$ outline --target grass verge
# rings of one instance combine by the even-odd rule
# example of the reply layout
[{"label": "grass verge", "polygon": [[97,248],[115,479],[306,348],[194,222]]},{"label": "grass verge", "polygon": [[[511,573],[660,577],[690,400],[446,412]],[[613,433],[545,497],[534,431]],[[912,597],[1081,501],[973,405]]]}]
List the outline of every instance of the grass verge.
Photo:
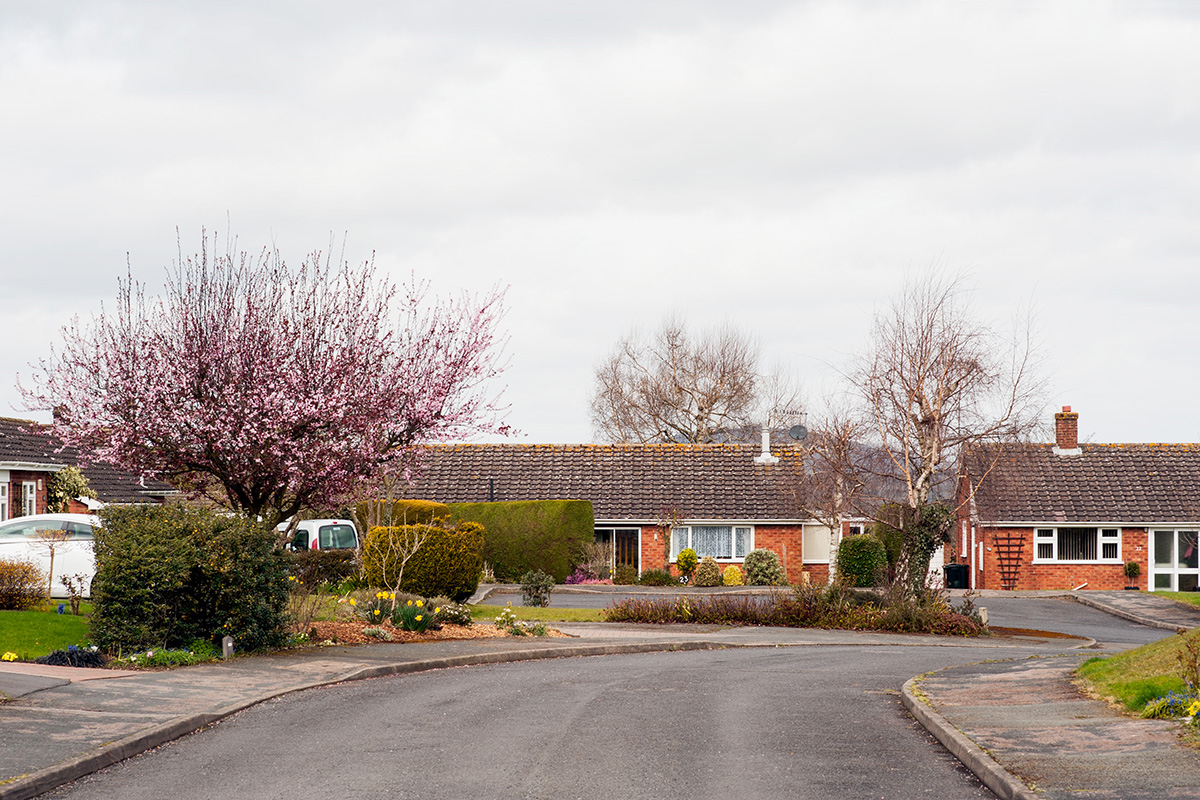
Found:
[{"label": "grass verge", "polygon": [[[1155,642],[1111,656],[1088,659],[1076,672],[1098,696],[1108,698],[1132,712],[1140,712],[1148,702],[1173,691],[1182,691],[1185,687],[1180,668],[1180,655],[1187,657],[1182,636],[1174,635]],[[1200,629],[1194,629],[1185,634],[1191,642],[1200,642]]]},{"label": "grass verge", "polygon": [[29,661],[48,654],[55,650],[65,650],[68,646],[83,644],[88,639],[89,633],[86,617],[67,614],[59,615],[52,610],[0,611],[0,652],[13,652],[22,660]]},{"label": "grass verge", "polygon": [[[525,621],[564,622],[597,622],[602,621],[602,612],[598,609],[578,609],[568,608],[511,606],[518,620]],[[472,618],[477,621],[488,621],[493,620],[509,606],[482,605],[471,606]]]},{"label": "grass verge", "polygon": [[1153,595],[1167,598],[1182,603],[1198,606],[1200,606],[1200,592],[1184,592],[1154,591]]}]

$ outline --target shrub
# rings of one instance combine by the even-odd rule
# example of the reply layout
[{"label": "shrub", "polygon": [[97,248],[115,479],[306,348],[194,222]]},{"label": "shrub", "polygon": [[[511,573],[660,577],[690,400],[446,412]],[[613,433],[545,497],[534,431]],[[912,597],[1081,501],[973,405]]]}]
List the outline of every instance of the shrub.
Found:
[{"label": "shrub", "polygon": [[524,573],[520,579],[522,591],[523,606],[544,607],[550,605],[550,597],[554,584],[553,577],[539,570]]},{"label": "shrub", "polygon": [[16,560],[12,561],[0,559],[0,610],[25,610],[37,605],[47,596],[47,579],[45,573],[36,565],[26,561]]},{"label": "shrub", "polygon": [[685,576],[691,576],[693,572],[697,569],[698,559],[696,552],[691,548],[685,548],[678,553],[676,560],[676,565],[680,572]]},{"label": "shrub", "polygon": [[466,627],[473,624],[473,618],[469,606],[455,602],[445,597],[435,597],[428,602],[436,608],[441,608],[437,613],[439,622]]},{"label": "shrub", "polygon": [[[424,525],[397,527],[379,527],[371,529],[363,548],[363,572],[368,584],[378,587],[395,587],[398,571],[403,567],[401,590],[423,596],[443,595],[459,601],[469,597],[477,588],[482,570],[483,529],[475,523],[464,522],[451,529],[441,526]],[[404,548],[388,546],[392,542],[414,536],[425,536],[424,540],[404,565],[400,565],[397,553]]]},{"label": "shrub", "polygon": [[874,586],[882,578],[888,562],[884,544],[874,534],[861,534],[845,538],[838,547],[836,562],[837,572],[843,582],[856,587]]},{"label": "shrub", "polygon": [[786,577],[778,555],[770,550],[759,548],[748,553],[744,561],[744,567],[747,581],[752,585],[785,585]]},{"label": "shrub", "polygon": [[569,583],[594,583],[608,580],[612,578],[612,545],[606,541],[593,541],[585,547],[573,572],[564,582]]},{"label": "shrub", "polygon": [[551,575],[556,582],[563,582],[574,568],[579,557],[594,540],[594,521],[591,503],[586,501],[566,500],[449,504],[453,520],[478,522],[485,528],[484,558],[492,564],[496,577],[502,581],[510,581],[527,572],[539,570]]},{"label": "shrub", "polygon": [[695,571],[694,581],[694,585],[701,587],[711,587],[721,585],[722,577],[721,570],[715,559],[710,556],[706,556],[699,563]]},{"label": "shrub", "polygon": [[323,585],[338,585],[357,574],[360,567],[357,551],[348,549],[314,550],[308,549],[286,553],[290,575],[294,576],[308,589],[315,589]]},{"label": "shrub", "polygon": [[740,586],[744,585],[744,579],[741,569],[735,565],[728,565],[723,572],[722,581],[723,585],[728,586]]},{"label": "shrub", "polygon": [[276,646],[284,642],[288,588],[284,552],[276,547],[277,533],[245,517],[181,506],[108,506],[99,513],[103,524],[95,532],[96,571],[92,586],[93,610],[89,624],[93,641],[105,650],[163,649],[178,648],[199,640],[215,643],[227,634],[234,638],[240,652]]},{"label": "shrub", "polygon": [[662,569],[651,569],[643,572],[638,582],[643,585],[658,586],[667,586],[676,584],[677,580],[666,570]]},{"label": "shrub", "polygon": [[638,577],[636,568],[630,565],[625,564],[621,564],[616,567],[613,579],[613,583],[617,585],[632,585],[638,583]]},{"label": "shrub", "polygon": [[385,500],[369,500],[358,503],[355,509],[355,516],[361,531],[368,531],[373,527],[402,527],[406,525],[430,525],[439,520],[448,518],[450,514],[449,506],[431,501],[419,500],[400,500],[389,502]]}]

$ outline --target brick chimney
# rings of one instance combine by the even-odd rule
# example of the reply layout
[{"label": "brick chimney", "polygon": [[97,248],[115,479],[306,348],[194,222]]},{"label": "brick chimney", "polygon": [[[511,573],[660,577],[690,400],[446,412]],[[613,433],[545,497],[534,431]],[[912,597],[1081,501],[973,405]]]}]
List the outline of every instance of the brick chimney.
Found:
[{"label": "brick chimney", "polygon": [[1070,405],[1062,407],[1062,411],[1055,414],[1056,451],[1071,453],[1076,453],[1080,451],[1078,440],[1078,413],[1072,412]]}]

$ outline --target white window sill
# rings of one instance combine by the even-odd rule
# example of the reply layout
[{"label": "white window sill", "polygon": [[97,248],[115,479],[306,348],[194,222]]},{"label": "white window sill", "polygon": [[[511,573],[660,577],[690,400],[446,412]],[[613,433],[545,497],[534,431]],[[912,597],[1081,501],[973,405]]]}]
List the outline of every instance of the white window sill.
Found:
[{"label": "white window sill", "polygon": [[1121,559],[1111,560],[1043,560],[1035,559],[1030,562],[1034,565],[1100,565],[1119,566],[1124,563]]}]

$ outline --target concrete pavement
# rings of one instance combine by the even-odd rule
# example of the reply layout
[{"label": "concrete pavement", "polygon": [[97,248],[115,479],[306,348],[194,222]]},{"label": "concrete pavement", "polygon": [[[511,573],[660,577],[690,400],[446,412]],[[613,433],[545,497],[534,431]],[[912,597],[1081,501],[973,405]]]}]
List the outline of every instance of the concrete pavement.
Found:
[{"label": "concrete pavement", "polygon": [[[246,707],[278,695],[337,682],[448,667],[553,657],[747,646],[793,646],[852,643],[876,646],[963,645],[962,639],[799,629],[563,624],[557,627],[577,638],[476,640],[311,649],[158,672],[119,672],[6,664],[0,672],[0,691],[14,698],[0,706],[0,800],[27,798],[205,726]],[[1169,742],[1172,723],[1128,720],[1095,703],[1085,708],[1069,683],[1069,671],[1083,657],[1069,652],[1090,642],[1035,637],[995,638],[986,643],[996,647],[1028,646],[1042,669],[1029,669],[1026,661],[1005,661],[944,670],[904,686],[903,700],[918,719],[1002,797],[1031,797],[1012,771],[1036,781],[1047,797],[1131,797],[1125,776],[1141,775],[1158,762],[1167,778],[1150,783],[1157,797],[1196,796],[1200,781],[1200,755]],[[1160,621],[1176,619],[1176,605],[1160,598],[1136,599],[1116,593],[1092,593],[1094,603],[1109,604],[1108,610],[1153,615]],[[1125,752],[1131,765],[1125,771],[1101,768],[1110,749],[1114,758]],[[1098,787],[1090,794],[1068,794],[1084,774]],[[1152,739],[1153,752],[1138,744]],[[1066,755],[1057,768],[1052,756]]]}]

